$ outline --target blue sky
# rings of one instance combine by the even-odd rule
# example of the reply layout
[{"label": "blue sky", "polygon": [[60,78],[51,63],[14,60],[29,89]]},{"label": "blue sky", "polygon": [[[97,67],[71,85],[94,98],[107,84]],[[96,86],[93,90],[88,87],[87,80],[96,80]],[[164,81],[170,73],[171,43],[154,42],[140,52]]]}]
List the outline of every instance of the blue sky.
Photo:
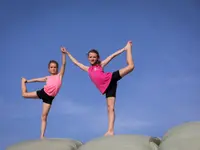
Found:
[{"label": "blue sky", "polygon": [[[155,0],[150,2],[146,0],[134,1],[116,1],[113,3],[104,0],[100,1],[54,1],[40,0],[28,1],[23,0],[15,1],[1,1],[0,2],[0,16],[1,20],[0,29],[0,45],[1,53],[0,57],[1,75],[0,98],[0,149],[4,149],[8,146],[19,142],[38,138],[40,134],[40,117],[42,105],[40,100],[25,99],[21,97],[21,77],[23,76],[29,79],[48,75],[47,64],[50,59],[61,61],[60,45],[66,46],[73,56],[83,63],[88,65],[86,54],[90,48],[94,48],[98,49],[103,60],[110,54],[123,47],[129,39],[133,41],[133,56],[135,63],[135,70],[119,82],[116,106],[116,121],[115,128],[116,134],[139,134],[157,136],[162,136],[167,130],[173,126],[184,122],[200,120],[200,103],[199,99],[200,95],[200,50],[200,8],[200,3],[196,0],[179,0],[175,1],[169,0],[165,1]],[[48,119],[48,124],[46,136],[51,138],[55,137],[66,138],[71,138],[86,142],[94,138],[101,136],[106,132],[107,126],[107,117],[105,97],[101,95],[90,80],[87,74],[72,64],[67,57],[67,63],[66,72],[61,90],[55,100]],[[106,67],[105,71],[114,71],[126,66],[126,57],[125,53],[117,57]],[[29,91],[37,90],[43,87],[43,83],[32,83],[27,85]]]}]

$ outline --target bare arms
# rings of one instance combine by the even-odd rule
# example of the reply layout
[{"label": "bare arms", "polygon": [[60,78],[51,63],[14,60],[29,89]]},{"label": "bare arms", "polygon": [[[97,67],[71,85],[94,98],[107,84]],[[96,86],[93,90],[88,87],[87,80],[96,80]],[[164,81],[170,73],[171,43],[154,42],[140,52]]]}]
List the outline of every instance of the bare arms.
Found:
[{"label": "bare arms", "polygon": [[[59,72],[61,79],[61,81],[63,77],[65,72],[66,64],[66,54],[67,54],[71,61],[77,66],[84,71],[88,72],[89,67],[84,65],[84,64],[81,63],[70,54],[66,49],[67,48],[61,47],[62,57],[62,64],[61,68]],[[104,67],[114,58],[126,50],[126,47],[123,48],[115,52],[102,61],[101,62],[100,66]],[[33,82],[46,82],[47,78],[47,76],[39,78],[36,78],[28,80],[24,78],[24,82],[30,83]]]},{"label": "bare arms", "polygon": [[[61,68],[59,72],[60,76],[61,81],[63,77],[65,72],[66,64],[66,51],[67,51],[65,47],[61,47],[62,57],[62,63]],[[28,80],[24,78],[24,82],[28,83],[35,82],[46,82],[47,80],[47,76],[39,78],[35,78]]]},{"label": "bare arms", "polygon": [[[119,50],[107,57],[105,60],[101,61],[101,66],[104,67],[114,58],[120,54],[127,49],[125,48],[123,48]],[[69,57],[73,63],[81,69],[87,72],[88,72],[89,67],[84,65],[77,60],[67,51],[66,53]]]}]

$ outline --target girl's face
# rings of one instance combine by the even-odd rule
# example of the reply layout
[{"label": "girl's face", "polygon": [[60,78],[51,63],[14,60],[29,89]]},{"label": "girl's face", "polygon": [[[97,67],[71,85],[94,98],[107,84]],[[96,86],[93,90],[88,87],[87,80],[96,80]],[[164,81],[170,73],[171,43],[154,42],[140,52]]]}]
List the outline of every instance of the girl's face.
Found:
[{"label": "girl's face", "polygon": [[88,59],[91,65],[94,65],[98,60],[99,59],[96,53],[90,52],[88,56]]},{"label": "girl's face", "polygon": [[54,75],[58,73],[58,68],[56,63],[50,63],[49,68],[50,75],[51,74],[53,74]]}]

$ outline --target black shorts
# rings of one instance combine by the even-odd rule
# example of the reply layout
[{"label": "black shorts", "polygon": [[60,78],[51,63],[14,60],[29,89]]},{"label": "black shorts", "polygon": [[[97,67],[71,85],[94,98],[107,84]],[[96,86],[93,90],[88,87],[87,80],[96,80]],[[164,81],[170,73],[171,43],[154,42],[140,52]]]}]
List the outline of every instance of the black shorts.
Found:
[{"label": "black shorts", "polygon": [[43,88],[40,90],[36,91],[38,97],[43,100],[43,102],[51,105],[54,98],[53,96],[50,96],[46,94]]},{"label": "black shorts", "polygon": [[122,77],[120,76],[119,71],[120,70],[116,71],[112,73],[112,77],[110,83],[105,92],[106,96],[106,98],[111,97],[116,97],[117,83]]}]

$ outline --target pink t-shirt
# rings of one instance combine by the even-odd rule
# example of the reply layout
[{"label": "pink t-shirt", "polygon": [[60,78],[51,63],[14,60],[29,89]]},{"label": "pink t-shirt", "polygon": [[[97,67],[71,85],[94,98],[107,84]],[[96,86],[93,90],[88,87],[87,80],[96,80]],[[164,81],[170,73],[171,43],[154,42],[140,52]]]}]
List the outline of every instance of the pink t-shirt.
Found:
[{"label": "pink t-shirt", "polygon": [[110,82],[112,77],[112,73],[109,72],[107,73],[104,72],[102,67],[100,65],[96,65],[94,66],[90,66],[88,70],[89,76],[92,81],[101,93],[104,94],[105,91],[109,85]]},{"label": "pink t-shirt", "polygon": [[44,90],[46,93],[47,94],[50,96],[51,96],[55,97],[58,93],[60,89],[62,82],[61,84],[60,74],[56,74],[58,75],[52,75],[47,77],[46,85],[44,86]]}]

